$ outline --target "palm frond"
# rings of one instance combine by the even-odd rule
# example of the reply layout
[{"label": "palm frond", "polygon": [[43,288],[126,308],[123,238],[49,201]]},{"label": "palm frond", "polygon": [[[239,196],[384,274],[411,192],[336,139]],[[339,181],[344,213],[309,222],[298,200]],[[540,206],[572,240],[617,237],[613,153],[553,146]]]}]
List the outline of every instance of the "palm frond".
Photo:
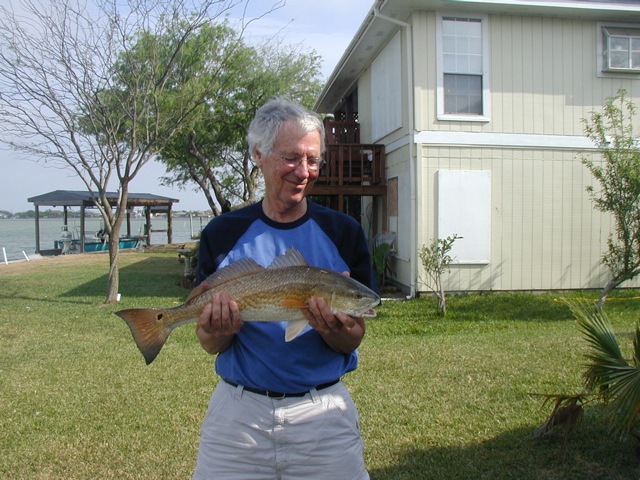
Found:
[{"label": "palm frond", "polygon": [[640,368],[630,366],[626,369],[622,369],[616,374],[609,390],[608,394],[612,400],[609,406],[610,411],[615,430],[619,431],[621,436],[628,432],[633,426],[640,410]]},{"label": "palm frond", "polygon": [[635,335],[633,341],[633,353],[634,351],[633,362],[634,366],[640,368],[640,325],[637,325],[635,331]]},{"label": "palm frond", "polygon": [[548,435],[560,427],[564,428],[564,439],[567,440],[570,434],[580,422],[583,416],[587,394],[572,395],[536,394],[535,395],[544,397],[543,407],[551,401],[554,401],[554,407],[551,413],[543,423],[537,428],[532,437],[535,438],[540,438]]},{"label": "palm frond", "polygon": [[565,303],[569,306],[574,314],[590,348],[589,352],[585,356],[588,360],[585,376],[587,387],[599,390],[610,401],[609,408],[614,429],[619,432],[621,436],[630,431],[640,410],[640,327],[636,327],[634,342],[634,356],[632,365],[624,358],[609,319],[603,309],[596,308],[594,304],[584,301],[563,299]]}]

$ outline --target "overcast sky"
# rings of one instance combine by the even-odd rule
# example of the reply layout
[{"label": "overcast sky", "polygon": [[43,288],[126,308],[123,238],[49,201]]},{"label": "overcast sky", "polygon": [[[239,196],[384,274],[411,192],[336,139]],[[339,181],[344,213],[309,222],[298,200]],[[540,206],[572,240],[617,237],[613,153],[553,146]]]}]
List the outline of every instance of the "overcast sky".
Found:
[{"label": "overcast sky", "polygon": [[[373,4],[373,0],[287,0],[286,5],[268,16],[251,24],[246,33],[249,39],[277,35],[287,43],[296,44],[302,43],[306,50],[314,49],[323,59],[322,70],[325,80],[329,76]],[[71,170],[50,168],[41,163],[22,158],[10,150],[0,149],[0,209],[14,213],[33,209],[33,204],[28,202],[28,198],[55,190],[87,190],[79,179],[72,176]],[[179,203],[174,205],[175,210],[207,210],[208,206],[202,192],[172,189],[158,185],[158,178],[164,174],[163,165],[149,162],[131,183],[130,191],[137,193],[151,193],[179,199]],[[255,5],[264,8],[267,0],[250,0]],[[12,0],[0,0],[0,4],[7,5]]]}]

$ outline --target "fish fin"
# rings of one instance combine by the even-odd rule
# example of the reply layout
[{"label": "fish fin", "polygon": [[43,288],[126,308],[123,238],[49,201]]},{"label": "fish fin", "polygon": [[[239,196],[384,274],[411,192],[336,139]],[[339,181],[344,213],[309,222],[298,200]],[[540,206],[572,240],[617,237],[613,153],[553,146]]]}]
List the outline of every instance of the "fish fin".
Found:
[{"label": "fish fin", "polygon": [[210,289],[225,283],[236,278],[255,273],[264,270],[264,267],[260,266],[251,258],[243,258],[226,266],[210,275],[199,285],[192,290],[185,301],[185,303],[200,295]]},{"label": "fish fin", "polygon": [[167,339],[173,329],[159,321],[163,317],[164,311],[160,309],[128,309],[114,312],[126,322],[129,327],[137,345],[144,357],[148,366],[157,356]]},{"label": "fish fin", "polygon": [[292,341],[300,335],[308,324],[307,319],[303,320],[289,321],[286,328],[285,335],[285,341],[288,342]]},{"label": "fish fin", "polygon": [[308,308],[308,304],[305,302],[299,300],[293,299],[283,299],[278,303],[282,306],[290,308]]},{"label": "fish fin", "polygon": [[269,266],[268,268],[271,269],[287,267],[296,266],[308,266],[307,262],[299,251],[293,247],[290,247],[284,254],[277,256]]},{"label": "fish fin", "polygon": [[215,285],[209,285],[205,280],[191,291],[185,301],[185,303],[186,303],[193,299],[202,294],[214,286]]}]

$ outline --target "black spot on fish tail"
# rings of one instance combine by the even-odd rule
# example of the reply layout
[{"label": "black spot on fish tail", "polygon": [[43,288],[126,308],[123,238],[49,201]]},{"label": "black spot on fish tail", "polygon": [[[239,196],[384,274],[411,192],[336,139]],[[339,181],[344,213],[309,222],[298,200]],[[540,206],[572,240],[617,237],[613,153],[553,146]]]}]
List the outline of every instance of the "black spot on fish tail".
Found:
[{"label": "black spot on fish tail", "polygon": [[156,309],[129,309],[116,312],[127,324],[140,351],[143,355],[147,365],[151,363],[159,353],[171,331],[171,328],[158,321],[163,318],[164,313]]}]

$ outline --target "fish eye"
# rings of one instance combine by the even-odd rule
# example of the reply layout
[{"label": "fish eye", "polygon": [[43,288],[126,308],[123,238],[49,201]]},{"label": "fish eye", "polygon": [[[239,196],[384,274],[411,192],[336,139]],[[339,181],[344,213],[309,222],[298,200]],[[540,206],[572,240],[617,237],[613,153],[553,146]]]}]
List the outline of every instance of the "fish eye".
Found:
[{"label": "fish eye", "polygon": [[360,293],[356,293],[354,296],[354,298],[359,299],[363,298],[363,295]]}]

